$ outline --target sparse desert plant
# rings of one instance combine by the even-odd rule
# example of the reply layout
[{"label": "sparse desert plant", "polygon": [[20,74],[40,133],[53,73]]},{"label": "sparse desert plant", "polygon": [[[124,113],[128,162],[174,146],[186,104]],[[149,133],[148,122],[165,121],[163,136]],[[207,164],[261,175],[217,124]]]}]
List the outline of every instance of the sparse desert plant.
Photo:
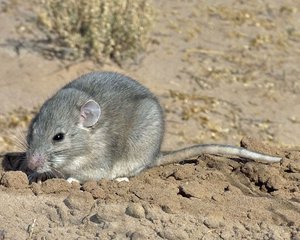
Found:
[{"label": "sparse desert plant", "polygon": [[151,29],[153,20],[153,10],[148,0],[36,0],[37,18],[37,23],[40,29],[46,34],[53,51],[59,52],[61,58],[66,58],[73,59],[87,57],[101,62],[104,58],[109,57],[119,63],[126,59],[135,57],[139,53],[145,49],[149,38],[149,33]]}]

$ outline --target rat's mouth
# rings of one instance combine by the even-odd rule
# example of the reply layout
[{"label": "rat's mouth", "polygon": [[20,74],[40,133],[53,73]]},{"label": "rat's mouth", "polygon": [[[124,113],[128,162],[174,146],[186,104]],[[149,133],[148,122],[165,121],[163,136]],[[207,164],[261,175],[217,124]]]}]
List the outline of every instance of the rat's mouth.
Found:
[{"label": "rat's mouth", "polygon": [[41,182],[45,181],[49,179],[56,178],[65,178],[63,174],[55,169],[54,168],[50,168],[52,169],[46,170],[41,169],[40,171],[33,171],[29,174],[28,175],[29,181],[30,183],[35,182]]},{"label": "rat's mouth", "polygon": [[32,172],[32,173],[28,175],[29,182],[31,183],[36,182],[40,182],[44,181],[48,179],[55,178],[55,177],[52,173],[52,172],[48,171],[50,172],[37,173],[39,172]]}]

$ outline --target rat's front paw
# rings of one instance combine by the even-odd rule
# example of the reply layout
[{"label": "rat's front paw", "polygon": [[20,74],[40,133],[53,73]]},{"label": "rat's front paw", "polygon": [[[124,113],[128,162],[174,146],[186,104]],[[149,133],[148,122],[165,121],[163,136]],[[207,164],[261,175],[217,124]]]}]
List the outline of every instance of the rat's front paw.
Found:
[{"label": "rat's front paw", "polygon": [[80,183],[80,181],[74,178],[71,177],[66,180],[70,183],[75,182]]}]

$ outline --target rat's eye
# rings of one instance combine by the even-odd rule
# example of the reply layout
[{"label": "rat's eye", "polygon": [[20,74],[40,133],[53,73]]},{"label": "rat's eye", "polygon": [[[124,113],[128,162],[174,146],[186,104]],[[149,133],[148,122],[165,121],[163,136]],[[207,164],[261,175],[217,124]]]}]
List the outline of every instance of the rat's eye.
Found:
[{"label": "rat's eye", "polygon": [[53,138],[52,137],[53,141],[58,142],[63,140],[64,138],[64,134],[63,133],[60,133],[56,134]]}]

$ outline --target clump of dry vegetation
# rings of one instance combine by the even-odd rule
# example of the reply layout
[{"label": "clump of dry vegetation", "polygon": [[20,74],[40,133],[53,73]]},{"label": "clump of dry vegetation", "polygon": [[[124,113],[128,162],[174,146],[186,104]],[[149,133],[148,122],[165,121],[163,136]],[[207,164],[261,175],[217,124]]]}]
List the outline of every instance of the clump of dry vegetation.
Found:
[{"label": "clump of dry vegetation", "polygon": [[28,126],[31,120],[37,112],[37,108],[30,110],[21,107],[14,110],[4,115],[0,115],[0,156],[1,152],[16,151],[23,151],[25,147],[25,134],[26,136],[25,130]]},{"label": "clump of dry vegetation", "polygon": [[139,53],[145,49],[149,39],[149,33],[151,29],[153,20],[153,10],[148,0],[68,0],[64,1],[60,0],[37,0],[37,22],[40,29],[46,34],[50,44],[52,45],[52,53],[57,57],[74,60],[80,58],[90,58],[102,62],[105,58],[109,57],[119,63],[129,58],[133,58]]}]

